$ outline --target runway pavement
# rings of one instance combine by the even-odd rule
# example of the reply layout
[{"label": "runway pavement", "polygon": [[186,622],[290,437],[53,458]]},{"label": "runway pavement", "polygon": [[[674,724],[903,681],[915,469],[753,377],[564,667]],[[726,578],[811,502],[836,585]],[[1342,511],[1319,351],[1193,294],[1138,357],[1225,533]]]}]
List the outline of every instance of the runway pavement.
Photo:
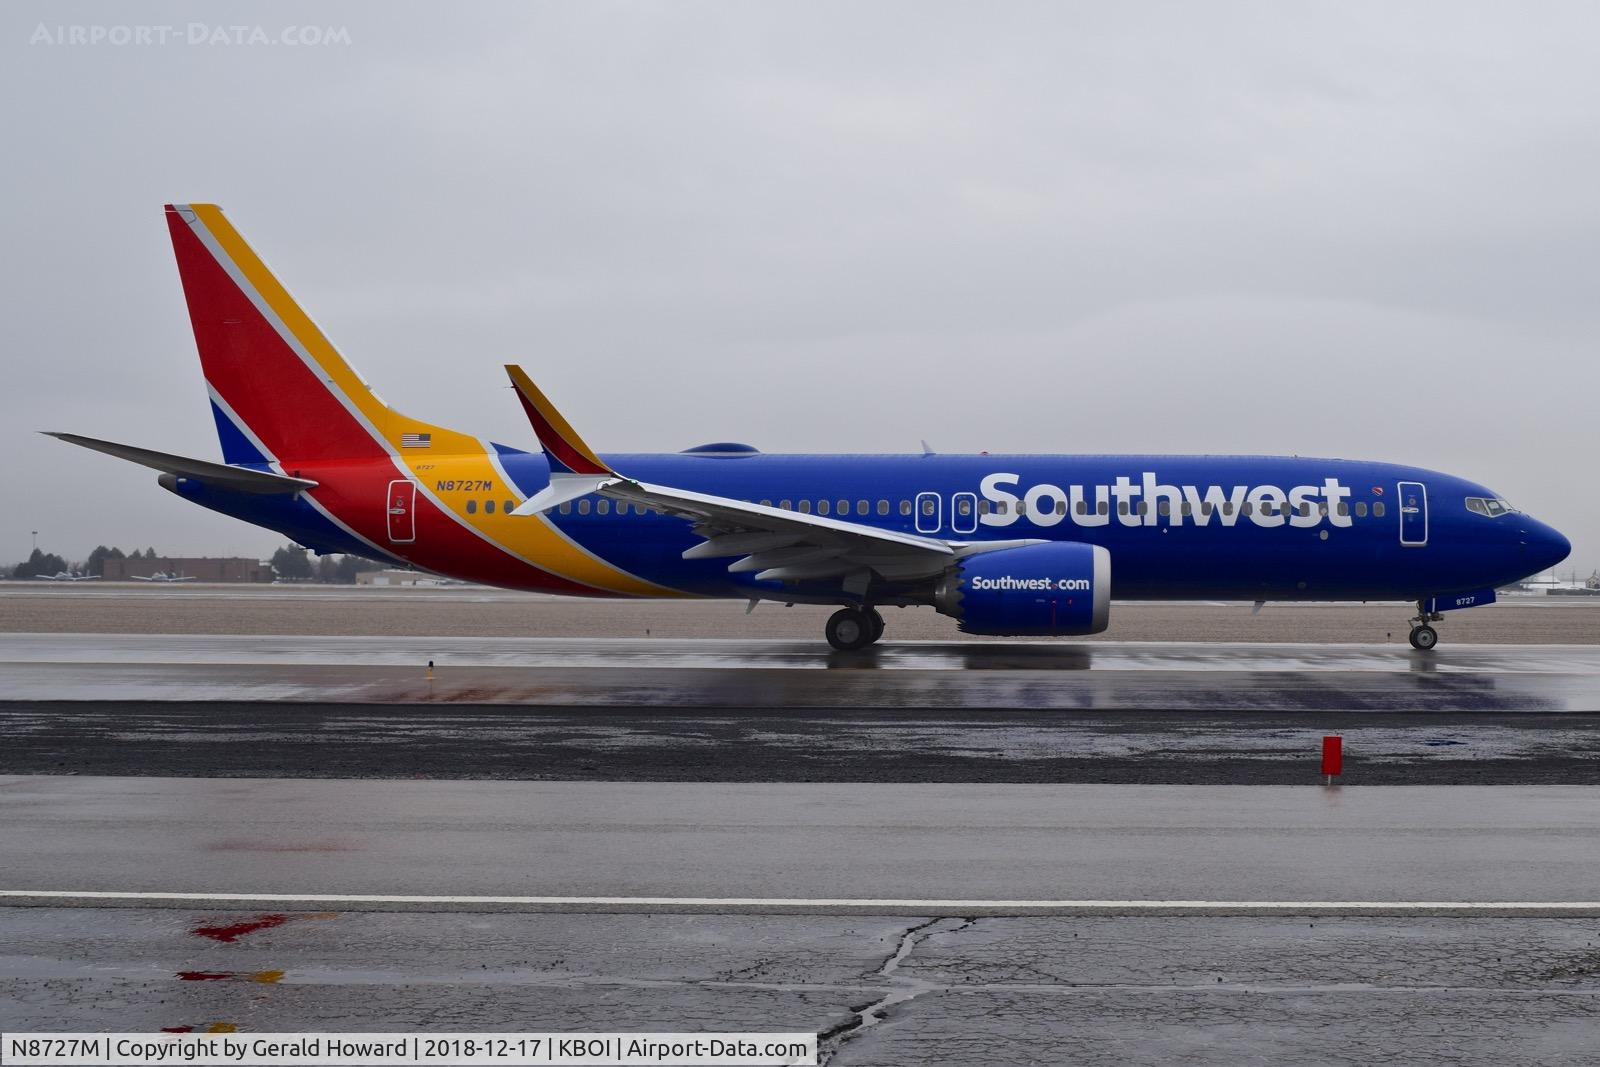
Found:
[{"label": "runway pavement", "polygon": [[1600,920],[1571,918],[1177,917],[997,917],[374,913],[0,908],[0,1028],[36,1030],[440,1031],[515,1027],[536,1031],[814,1031],[831,1064],[1041,1064],[1429,1063],[1505,1065],[1588,1062],[1600,1041]]},{"label": "runway pavement", "polygon": [[1600,1043],[1600,912],[1591,871],[1600,810],[1587,790],[683,785],[186,780],[19,777],[0,779],[0,854],[7,856],[0,913],[0,1026],[9,1029],[377,1030],[522,1028],[561,1030],[815,1030],[833,1063],[1039,1063],[1424,1062],[1539,1064],[1582,1058]]},{"label": "runway pavement", "polygon": [[1189,901],[1205,911],[1312,907],[1312,902],[1390,902],[1403,909],[1524,905],[1600,913],[1593,870],[1600,806],[1590,790],[1566,787],[1324,789],[1260,787],[670,784],[17,777],[0,778],[0,853],[9,858],[0,889],[15,893],[186,893],[242,895],[246,903],[356,907],[372,895],[463,907],[626,906],[629,897],[651,910],[872,910],[919,914],[1094,910],[1093,901]]},{"label": "runway pavement", "polygon": [[[500,1029],[505,1023],[562,1030],[817,1029],[832,1063],[1103,1063],[1372,1062],[1547,1063],[1581,1058],[1600,1045],[1600,804],[1600,653],[1595,646],[1447,644],[1427,657],[1394,644],[895,641],[849,656],[794,638],[216,635],[5,633],[0,646],[0,1026],[7,1028]],[[1327,732],[1346,739],[1344,786],[1320,786],[1316,751]]]}]

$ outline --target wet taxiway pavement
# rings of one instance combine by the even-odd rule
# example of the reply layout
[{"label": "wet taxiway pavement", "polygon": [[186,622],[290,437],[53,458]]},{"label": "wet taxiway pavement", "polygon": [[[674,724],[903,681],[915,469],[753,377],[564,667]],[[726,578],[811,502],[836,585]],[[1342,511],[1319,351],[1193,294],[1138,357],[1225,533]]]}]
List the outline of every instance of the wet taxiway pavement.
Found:
[{"label": "wet taxiway pavement", "polygon": [[[1595,878],[1600,806],[1592,790],[1572,787],[1304,787],[763,785],[17,777],[0,778],[0,887],[6,894],[161,893],[233,894],[269,906],[354,907],[352,896],[435,898],[435,905],[524,908],[636,901],[648,910],[851,909],[967,914],[1081,910],[1087,902],[1184,901],[1230,911],[1256,901],[1288,906],[1361,901],[1434,911],[1438,902],[1575,908],[1600,914]],[[428,905],[429,901],[376,900],[374,906]]]},{"label": "wet taxiway pavement", "polygon": [[1385,646],[1288,644],[1152,643],[888,643],[859,653],[833,653],[802,642],[702,640],[309,637],[160,635],[0,634],[0,693],[17,701],[247,701],[384,704],[497,704],[574,707],[917,709],[924,708],[1127,710],[1600,712],[1600,646],[1457,646],[1427,654]]},{"label": "wet taxiway pavement", "polygon": [[0,908],[0,1026],[7,1030],[316,1030],[494,1029],[513,1019],[521,1029],[615,1031],[731,1030],[819,1032],[824,1055],[836,1064],[1011,1063],[1153,1064],[1441,1062],[1496,1065],[1584,1062],[1600,1044],[1600,919],[1525,919],[998,917],[417,914]]},{"label": "wet taxiway pavement", "polygon": [[[169,702],[0,702],[0,773],[230,777],[395,778],[669,782],[889,782],[1305,784],[1317,781],[1322,736],[1332,733],[1344,738],[1344,782],[1351,784],[1600,784],[1600,715],[1486,711],[1475,679],[1439,694],[1459,706],[1476,695],[1476,711],[1387,712],[1374,694],[1374,710],[1281,712],[1265,708],[1148,712],[1121,710],[894,709],[662,708]],[[1322,688],[1308,683],[1294,693],[1303,705],[1328,700]]]},{"label": "wet taxiway pavement", "polygon": [[1425,654],[1381,646],[1146,643],[890,643],[864,653],[840,654],[789,641],[0,634],[0,773],[198,775],[276,777],[403,777],[613,781],[1301,783],[1314,779],[1322,735],[1346,737],[1347,781],[1368,784],[1600,783],[1600,646],[1458,646]]}]

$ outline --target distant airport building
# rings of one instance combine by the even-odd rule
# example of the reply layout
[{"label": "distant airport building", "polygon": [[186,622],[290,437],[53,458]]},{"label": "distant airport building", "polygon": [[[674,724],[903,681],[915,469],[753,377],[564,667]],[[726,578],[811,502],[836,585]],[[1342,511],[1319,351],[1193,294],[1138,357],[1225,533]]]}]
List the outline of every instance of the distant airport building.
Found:
[{"label": "distant airport building", "polygon": [[359,585],[374,586],[439,586],[447,583],[435,575],[415,571],[396,569],[388,569],[379,571],[368,571],[357,573],[356,580]]},{"label": "distant airport building", "polygon": [[190,581],[228,583],[270,583],[275,579],[270,565],[255,559],[242,557],[163,557],[161,558],[107,559],[104,564],[104,580],[112,581],[184,579]]}]

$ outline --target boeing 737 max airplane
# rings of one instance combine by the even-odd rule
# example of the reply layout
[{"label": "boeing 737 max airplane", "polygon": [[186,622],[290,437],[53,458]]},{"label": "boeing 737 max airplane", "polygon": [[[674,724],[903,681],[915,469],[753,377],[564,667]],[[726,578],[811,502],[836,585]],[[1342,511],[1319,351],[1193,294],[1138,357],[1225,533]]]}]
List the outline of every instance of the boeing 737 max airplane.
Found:
[{"label": "boeing 737 max airplane", "polygon": [[1292,457],[1120,455],[765,455],[744,444],[711,443],[677,453],[600,455],[590,448],[519,367],[506,368],[543,451],[525,451],[408,417],[385,404],[343,358],[214,204],[167,205],[166,215],[221,444],[222,464],[68,434],[54,436],[159,470],[159,484],[189,501],[281,533],[318,553],[353,553],[473,582],[576,596],[719,598],[837,604],[825,634],[836,649],[860,649],[883,635],[882,606],[930,605],[975,635],[1071,636],[1103,631],[1113,598],[1417,602],[1410,643],[1431,650],[1443,611],[1491,603],[1498,587],[1551,567],[1569,554],[1567,538],[1479,484],[1430,470],[1372,462]]}]

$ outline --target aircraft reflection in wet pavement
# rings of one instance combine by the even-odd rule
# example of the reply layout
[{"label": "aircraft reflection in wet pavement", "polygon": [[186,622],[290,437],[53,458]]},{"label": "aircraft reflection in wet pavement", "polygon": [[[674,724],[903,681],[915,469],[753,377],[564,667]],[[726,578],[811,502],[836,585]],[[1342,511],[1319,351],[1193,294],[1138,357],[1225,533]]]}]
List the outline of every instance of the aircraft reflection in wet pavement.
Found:
[{"label": "aircraft reflection in wet pavement", "polygon": [[1263,456],[1066,455],[765,455],[746,445],[719,442],[669,454],[598,455],[519,368],[506,368],[543,449],[533,453],[411,418],[386,405],[336,350],[214,204],[168,205],[166,214],[225,461],[219,464],[68,434],[55,436],[159,470],[163,487],[202,506],[284,533],[317,552],[354,553],[479,583],[580,596],[728,598],[838,604],[825,635],[836,649],[860,649],[883,635],[882,606],[931,605],[973,634],[1066,636],[1100,632],[1108,624],[1110,599],[1415,600],[1411,644],[1431,650],[1443,611],[1492,603],[1495,588],[1549,568],[1570,551],[1566,538],[1476,482],[1421,468],[1363,461]]}]

